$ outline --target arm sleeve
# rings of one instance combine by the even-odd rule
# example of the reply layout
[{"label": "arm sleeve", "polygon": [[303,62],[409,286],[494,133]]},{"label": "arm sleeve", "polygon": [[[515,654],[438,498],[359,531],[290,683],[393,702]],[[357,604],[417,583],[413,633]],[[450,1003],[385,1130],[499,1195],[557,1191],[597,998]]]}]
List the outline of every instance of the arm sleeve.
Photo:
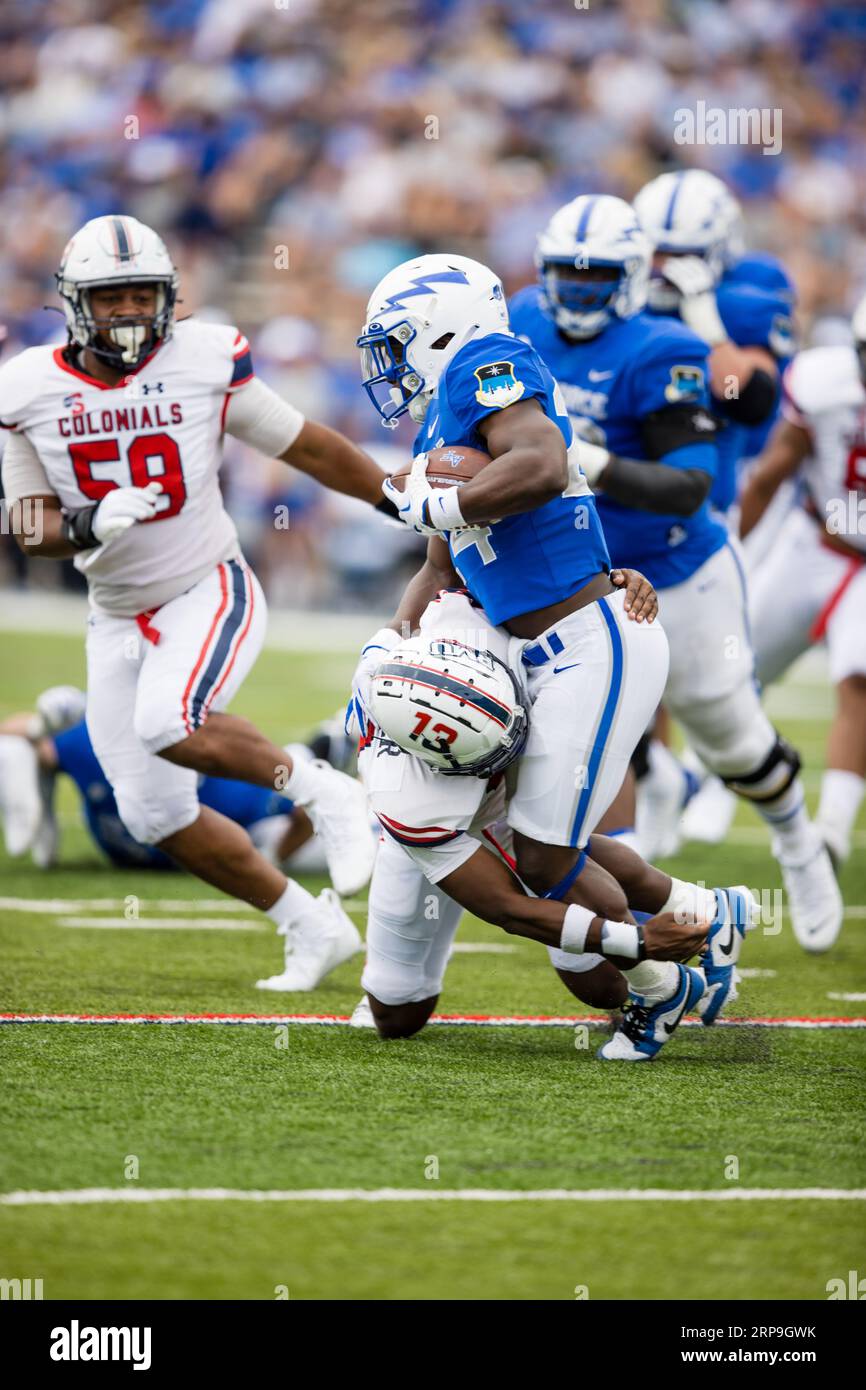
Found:
[{"label": "arm sleeve", "polygon": [[54,491],[36,451],[24,434],[10,433],[6,438],[2,462],[2,474],[3,490],[6,501],[11,505],[26,496],[53,495]]},{"label": "arm sleeve", "polygon": [[639,364],[635,372],[633,405],[640,424],[642,442],[648,458],[679,469],[699,469],[714,475],[716,465],[716,439],[720,425],[710,409],[707,365],[708,347],[695,339],[665,344],[663,351]]},{"label": "arm sleeve", "polygon": [[225,431],[269,457],[278,458],[295,442],[305,422],[305,417],[258,378],[253,377],[243,388],[231,394],[228,399],[225,420]]}]

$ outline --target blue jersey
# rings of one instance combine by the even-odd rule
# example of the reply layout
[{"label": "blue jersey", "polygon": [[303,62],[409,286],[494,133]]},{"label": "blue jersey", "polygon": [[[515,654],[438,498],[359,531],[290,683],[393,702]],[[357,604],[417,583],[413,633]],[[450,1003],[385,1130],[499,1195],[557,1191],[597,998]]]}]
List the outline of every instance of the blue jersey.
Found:
[{"label": "blue jersey", "polygon": [[[120,818],[113,791],[95,755],[85,723],[81,722],[53,739],[60,769],[74,781],[81,797],[85,820],[92,837],[112,862],[121,867],[176,868],[175,863],[156,847],[139,843],[131,836]],[[266,817],[291,813],[293,802],[271,790],[232,780],[207,777],[200,783],[198,794],[200,803],[220,812],[245,828]]]},{"label": "blue jersey", "polygon": [[[562,336],[544,309],[540,288],[531,285],[520,291],[508,306],[513,329],[530,340],[557,380],[577,435],[630,459],[660,461],[679,469],[700,469],[714,476],[716,465],[715,424],[708,410],[708,346],[678,320],[641,313],[628,320],[615,319],[594,339],[575,342]],[[596,502],[613,564],[640,569],[658,590],[684,581],[725,543],[726,531],[705,502],[692,516],[661,515],[626,506],[599,493]],[[678,445],[677,434],[665,431],[664,412],[675,406],[694,407],[693,416],[706,424],[706,438],[696,437]]]},{"label": "blue jersey", "polygon": [[[573,595],[599,572],[608,572],[610,562],[594,500],[588,492],[580,497],[560,496],[530,512],[513,515],[485,526],[465,528],[448,535],[452,561],[470,593],[484,608],[494,625],[556,603]],[[449,445],[486,450],[486,443],[477,426],[492,413],[522,400],[535,399],[559,428],[567,447],[572,441],[571,424],[553,378],[534,349],[513,336],[496,333],[470,342],[455,355],[441,376],[415,443],[415,453]]]},{"label": "blue jersey", "polygon": [[737,470],[741,460],[754,457],[760,452],[777,418],[781,402],[781,378],[796,349],[793,313],[797,294],[788,275],[777,258],[763,253],[754,253],[742,258],[725,272],[717,292],[717,303],[722,320],[731,340],[739,346],[760,346],[770,352],[777,361],[779,373],[774,406],[767,419],[757,426],[729,420],[719,440],[719,468],[711,499],[714,505],[725,511],[731,506],[737,495]]}]

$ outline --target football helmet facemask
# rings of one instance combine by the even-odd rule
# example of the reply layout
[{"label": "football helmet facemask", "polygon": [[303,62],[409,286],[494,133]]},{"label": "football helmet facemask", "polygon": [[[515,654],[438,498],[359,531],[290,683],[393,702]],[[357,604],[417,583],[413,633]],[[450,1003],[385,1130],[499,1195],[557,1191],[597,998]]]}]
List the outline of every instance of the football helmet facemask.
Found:
[{"label": "football helmet facemask", "polygon": [[[165,245],[156,233],[130,216],[110,215],[89,220],[68,242],[55,278],[64,307],[70,341],[88,349],[104,363],[122,372],[138,366],[159,341],[169,340],[173,329],[178,276]],[[153,315],[119,316],[97,319],[92,309],[91,290],[130,284],[153,285],[156,291],[156,305]]]},{"label": "football helmet facemask", "polygon": [[508,316],[502,283],[488,267],[460,255],[431,254],[403,263],[384,277],[371,295],[367,308],[367,322],[355,343],[361,352],[363,387],[387,428],[393,428],[406,411],[416,423],[422,423],[439,379],[447,364],[468,341],[496,332],[509,333]]},{"label": "football helmet facemask", "polygon": [[645,305],[651,256],[650,243],[642,231],[633,209],[623,200],[609,195],[582,195],[558,210],[538,239],[535,257],[545,308],[563,334],[578,341],[596,337],[614,317],[628,319]]}]

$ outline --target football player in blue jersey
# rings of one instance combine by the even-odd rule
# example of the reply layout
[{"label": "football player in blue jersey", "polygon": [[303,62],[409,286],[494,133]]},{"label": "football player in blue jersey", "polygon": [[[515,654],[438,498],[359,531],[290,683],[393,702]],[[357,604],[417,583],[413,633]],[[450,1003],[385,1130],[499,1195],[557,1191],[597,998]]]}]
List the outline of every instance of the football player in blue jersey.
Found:
[{"label": "football player in blue jersey", "polygon": [[[739,495],[745,462],[759,455],[780,409],[782,375],[796,347],[793,320],[796,296],[792,281],[777,258],[765,253],[743,254],[743,226],[740,206],[720,178],[699,169],[659,175],[640,191],[633,206],[655,249],[648,305],[651,312],[678,316],[711,346],[709,370],[713,407],[725,425],[718,438],[718,467],[710,495],[712,505],[727,515]],[[642,785],[655,791],[652,804],[661,839],[675,844],[685,776],[673,756],[654,742],[650,756],[660,772]],[[688,803],[681,825],[683,835],[718,842],[724,837],[733,814],[733,801],[715,777],[705,777],[699,791]]]},{"label": "football player in blue jersey", "polygon": [[[716,472],[716,424],[710,408],[711,348],[684,320],[643,310],[652,250],[633,209],[618,198],[581,196],[556,213],[538,243],[539,284],[519,292],[511,306],[512,328],[535,346],[558,381],[579,435],[592,442],[580,447],[580,462],[592,485],[613,563],[641,569],[656,588],[672,654],[664,701],[686,731],[703,762],[757,809],[773,831],[773,851],[782,868],[791,913],[806,936],[842,916],[841,900],[827,853],[807,815],[797,753],[781,739],[762,710],[753,677],[753,655],[749,638],[744,574],[737,547],[708,501]],[[741,373],[740,403],[749,397],[737,348],[726,346],[725,368]],[[753,370],[767,379],[754,390],[768,401],[776,388],[756,357]]]},{"label": "football player in blue jersey", "polygon": [[[372,294],[360,339],[365,388],[387,426],[407,412],[418,425],[413,466],[403,493],[390,479],[382,486],[403,521],[430,537],[426,562],[405,593],[397,617],[412,630],[439,591],[463,585],[495,625],[514,638],[531,711],[529,734],[508,808],[519,878],[537,895],[572,901],[559,941],[563,957],[582,953],[595,914],[605,914],[605,931],[629,920],[627,900],[615,881],[596,865],[585,865],[588,840],[622,783],[632,751],[660,699],[667,673],[667,643],[659,628],[628,621],[623,597],[610,578],[610,563],[597,512],[561,393],[537,351],[511,333],[501,282],[490,269],[459,255],[426,255],[389,273]],[[641,1060],[654,1053],[706,991],[702,972],[672,961],[640,961],[631,938],[622,944],[633,1000],[624,1026],[602,1050],[602,1057]],[[426,481],[426,451],[448,445],[482,449],[493,461],[459,488],[434,490]],[[399,829],[418,838],[431,832],[413,824]],[[449,892],[449,875],[438,881]]]},{"label": "football player in blue jersey", "polygon": [[757,454],[779,407],[781,375],[795,351],[793,283],[777,258],[766,254],[743,254],[742,210],[721,179],[708,172],[694,169],[660,175],[642,188],[634,200],[634,210],[655,251],[648,297],[649,312],[678,317],[709,345],[709,383],[713,407],[725,423],[718,440],[718,465],[710,496],[713,506],[727,513],[738,495],[738,463]]}]

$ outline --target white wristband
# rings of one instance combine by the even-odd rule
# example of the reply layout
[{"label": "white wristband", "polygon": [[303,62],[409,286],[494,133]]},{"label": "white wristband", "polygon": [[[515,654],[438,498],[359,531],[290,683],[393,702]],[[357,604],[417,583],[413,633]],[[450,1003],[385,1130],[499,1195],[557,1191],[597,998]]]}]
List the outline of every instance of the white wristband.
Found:
[{"label": "white wristband", "polygon": [[595,914],[590,910],[577,904],[572,904],[567,907],[561,933],[560,948],[568,952],[579,954],[584,953],[586,938]]},{"label": "white wristband", "polygon": [[436,489],[430,498],[429,505],[430,524],[440,531],[449,531],[461,528],[465,528],[467,524],[463,516],[460,506],[458,486],[451,486],[444,489]]},{"label": "white wristband", "polygon": [[601,952],[606,956],[612,955],[636,961],[640,960],[640,939],[637,925],[605,920],[602,928],[601,939]]}]

